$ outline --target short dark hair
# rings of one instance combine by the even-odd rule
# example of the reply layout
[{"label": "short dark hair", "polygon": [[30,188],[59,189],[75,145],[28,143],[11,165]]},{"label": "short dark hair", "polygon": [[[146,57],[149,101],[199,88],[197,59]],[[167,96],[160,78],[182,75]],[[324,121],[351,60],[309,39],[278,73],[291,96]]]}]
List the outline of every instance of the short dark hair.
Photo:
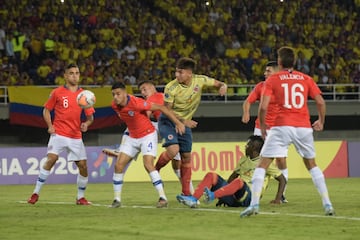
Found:
[{"label": "short dark hair", "polygon": [[268,63],[267,61],[266,67],[274,67],[278,66],[277,61],[269,61]]},{"label": "short dark hair", "polygon": [[248,139],[251,143],[252,141],[253,147],[254,145],[254,150],[258,152],[259,154],[263,146],[264,142],[263,138],[260,136],[255,135],[251,135],[251,137],[250,135]]},{"label": "short dark hair", "polygon": [[180,58],[177,62],[176,67],[176,68],[181,69],[191,69],[193,71],[195,70],[196,64],[195,60],[191,58],[185,57]]},{"label": "short dark hair", "polygon": [[293,68],[295,64],[296,59],[295,52],[293,49],[294,48],[284,46],[284,47],[279,48],[277,52],[283,68]]},{"label": "short dark hair", "polygon": [[125,89],[126,89],[126,86],[121,82],[115,82],[112,86],[111,90],[118,89],[118,88]]},{"label": "short dark hair", "polygon": [[144,80],[138,83],[138,88],[139,88],[144,84],[148,83],[154,85],[155,87],[155,83],[153,81],[149,80]]},{"label": "short dark hair", "polygon": [[71,68],[79,68],[77,64],[73,63],[71,63],[67,65],[65,69],[67,70]]}]

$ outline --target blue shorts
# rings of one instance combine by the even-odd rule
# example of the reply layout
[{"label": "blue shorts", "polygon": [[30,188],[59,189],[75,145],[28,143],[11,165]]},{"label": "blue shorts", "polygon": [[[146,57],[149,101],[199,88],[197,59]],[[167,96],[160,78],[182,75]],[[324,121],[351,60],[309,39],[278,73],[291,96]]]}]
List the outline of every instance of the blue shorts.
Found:
[{"label": "blue shorts", "polygon": [[175,126],[173,122],[165,116],[166,115],[161,114],[158,122],[159,132],[161,137],[164,142],[162,146],[167,147],[174,144],[178,144],[180,149],[178,150],[181,152],[191,152],[192,150],[192,133],[191,128],[186,127],[185,129],[185,133],[182,135],[176,133]]},{"label": "blue shorts", "polygon": [[[247,184],[244,181],[244,186],[234,194],[230,196],[227,196],[219,198],[219,200],[218,204],[224,204],[229,207],[247,207],[250,205],[251,197],[251,191]],[[228,182],[225,180],[219,175],[218,176],[218,180],[216,185],[211,188],[211,191],[215,191],[219,189],[224,186],[228,185]]]}]

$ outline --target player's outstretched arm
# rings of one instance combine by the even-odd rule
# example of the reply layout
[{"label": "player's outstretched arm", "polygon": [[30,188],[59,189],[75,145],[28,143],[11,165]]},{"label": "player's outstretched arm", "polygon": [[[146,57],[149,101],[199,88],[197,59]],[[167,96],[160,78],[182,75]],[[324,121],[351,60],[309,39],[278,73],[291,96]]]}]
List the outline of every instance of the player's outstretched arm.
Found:
[{"label": "player's outstretched arm", "polygon": [[55,130],[52,124],[51,115],[51,111],[49,109],[45,108],[43,110],[43,118],[47,125],[48,129],[48,133],[51,134],[55,133]]},{"label": "player's outstretched arm", "polygon": [[251,105],[248,101],[247,99],[246,99],[243,104],[242,107],[243,109],[242,122],[246,124],[249,122],[250,118],[250,109]]},{"label": "player's outstretched arm", "polygon": [[266,130],[268,126],[267,126],[265,122],[265,118],[268,106],[270,102],[270,96],[262,95],[261,98],[258,111],[258,117],[259,119],[262,136],[265,140],[265,138],[267,134]]},{"label": "player's outstretched arm", "polygon": [[219,89],[219,94],[220,96],[224,96],[227,92],[227,84],[223,82],[216,80],[215,79],[215,84],[213,85]]},{"label": "player's outstretched arm", "polygon": [[198,124],[199,123],[191,119],[190,120],[180,119],[180,121],[182,121],[186,127],[193,128],[197,127]]},{"label": "player's outstretched arm", "polygon": [[318,120],[315,121],[312,125],[313,129],[316,131],[322,131],[325,121],[326,109],[326,105],[324,100],[322,96],[319,94],[314,97],[314,99],[316,103],[318,114]]},{"label": "player's outstretched arm", "polygon": [[152,111],[159,110],[169,118],[176,126],[176,130],[181,136],[184,132],[185,134],[185,126],[176,116],[174,112],[167,107],[166,106],[153,103],[151,107],[151,109]]},{"label": "player's outstretched arm", "polygon": [[87,131],[89,126],[93,123],[94,119],[93,115],[89,115],[88,117],[87,115],[87,120],[85,122],[81,123],[81,126],[80,127],[82,132],[86,132]]}]

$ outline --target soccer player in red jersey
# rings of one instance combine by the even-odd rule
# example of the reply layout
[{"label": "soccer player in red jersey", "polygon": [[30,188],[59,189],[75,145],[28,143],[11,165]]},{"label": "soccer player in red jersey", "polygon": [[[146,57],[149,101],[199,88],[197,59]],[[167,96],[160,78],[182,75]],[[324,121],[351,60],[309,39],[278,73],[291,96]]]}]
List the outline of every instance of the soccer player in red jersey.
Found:
[{"label": "soccer player in red jersey", "polygon": [[[78,168],[79,172],[77,179],[78,192],[76,202],[79,205],[87,205],[91,204],[84,196],[88,181],[87,159],[85,147],[82,138],[82,132],[86,132],[93,121],[93,115],[95,111],[93,107],[85,109],[86,121],[81,122],[81,114],[83,110],[77,103],[77,96],[82,90],[78,85],[80,77],[79,67],[74,64],[69,64],[65,70],[64,77],[66,82],[65,85],[57,88],[52,91],[49,98],[44,105],[43,117],[48,127],[48,132],[50,136],[48,144],[47,159],[44,165],[40,167],[40,171],[33,194],[28,200],[28,203],[35,204],[38,200],[40,191],[43,185],[50,174],[50,171],[58,159],[61,152],[65,151],[69,152],[67,156],[68,161],[74,161]],[[54,110],[55,116],[52,122],[50,111]]]},{"label": "soccer player in red jersey", "polygon": [[[153,82],[149,80],[145,80],[138,84],[138,88],[143,98],[146,100],[154,103],[164,105],[164,96],[162,92],[158,92]],[[177,153],[172,161],[172,167],[175,174],[181,182],[181,176],[180,172],[181,160],[180,153]],[[153,112],[149,111],[147,113],[153,124],[158,132],[158,121],[161,113],[162,112],[158,110]],[[120,154],[118,149],[110,149],[106,148],[102,150],[106,154],[110,156],[116,157]],[[126,129],[122,137],[122,141],[129,137],[128,129]],[[155,164],[155,168],[160,172],[160,170],[164,165],[159,166],[158,164]],[[194,191],[192,181],[190,181],[190,190],[192,194]],[[137,155],[133,158],[137,160]]]},{"label": "soccer player in red jersey", "polygon": [[[259,212],[259,200],[266,170],[272,162],[273,158],[280,157],[286,157],[289,145],[293,143],[298,152],[301,156],[306,167],[310,173],[314,184],[320,194],[325,212],[328,216],[335,215],[334,209],[330,200],[324,176],[320,168],[316,165],[314,144],[313,131],[322,131],[325,120],[325,112],[326,108],[324,99],[319,88],[311,77],[293,69],[296,60],[294,50],[289,47],[281,47],[278,51],[278,64],[281,70],[271,76],[266,80],[259,108],[259,116],[262,135],[265,139],[265,143],[260,153],[261,157],[260,162],[255,170],[252,180],[252,197],[250,206],[240,213],[240,217],[250,216]],[[279,108],[278,112],[274,125],[270,129],[267,136],[267,128],[265,118],[271,96],[275,96],[275,101]],[[314,99],[318,110],[318,119],[311,125],[309,112],[307,102],[309,97]]]},{"label": "soccer player in red jersey", "polygon": [[120,153],[115,164],[115,168],[113,177],[114,199],[111,206],[116,208],[121,206],[121,196],[124,174],[126,165],[141,151],[143,158],[144,166],[149,175],[154,186],[159,194],[159,200],[157,204],[157,208],[167,207],[168,202],[165,194],[162,181],[158,171],[154,168],[154,160],[157,154],[157,150],[158,138],[156,129],[149,119],[148,114],[149,111],[153,112],[159,110],[169,118],[175,125],[175,131],[181,135],[185,132],[185,125],[178,119],[174,113],[163,105],[154,103],[134,96],[127,93],[125,86],[123,83],[118,82],[112,85],[112,94],[113,96],[112,107],[119,117],[124,121],[128,128],[129,134],[129,138],[122,142],[120,149]]},{"label": "soccer player in red jersey", "polygon": [[[242,123],[248,123],[250,119],[250,110],[251,104],[255,103],[256,101],[260,101],[263,88],[264,84],[264,81],[262,81],[257,84],[249,95],[246,99],[243,104],[243,110]],[[277,114],[277,105],[273,102],[274,97],[271,97],[271,101],[269,103],[265,119],[266,124],[268,128],[267,130],[273,125]],[[266,64],[264,75],[265,80],[270,76],[278,71],[278,66],[276,61],[271,61]],[[283,174],[287,182],[288,180],[288,171],[286,162],[286,158],[276,158],[276,164]],[[261,134],[259,118],[256,118],[255,122],[254,135],[261,136]],[[283,194],[282,199],[277,203],[288,203],[287,199],[285,198],[285,194]]]},{"label": "soccer player in red jersey", "polygon": [[[244,123],[248,123],[250,119],[250,110],[251,104],[255,103],[256,101],[260,101],[262,90],[264,85],[264,81],[260,81],[254,88],[243,103],[243,111],[242,122]],[[275,105],[273,101],[270,101],[266,116],[265,118],[267,126],[269,127],[273,126],[276,116],[276,110],[277,108],[276,103]],[[271,61],[266,64],[266,68],[264,74],[265,80],[270,76],[276,72],[278,71],[277,63],[275,61]],[[256,118],[255,122],[254,135],[256,135],[261,136],[261,132],[260,127],[259,118]]]}]

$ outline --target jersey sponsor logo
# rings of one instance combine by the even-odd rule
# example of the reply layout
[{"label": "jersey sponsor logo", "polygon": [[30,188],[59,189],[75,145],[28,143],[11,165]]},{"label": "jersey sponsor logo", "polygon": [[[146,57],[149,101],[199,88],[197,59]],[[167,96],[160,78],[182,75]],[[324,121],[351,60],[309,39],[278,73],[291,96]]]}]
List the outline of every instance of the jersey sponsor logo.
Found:
[{"label": "jersey sponsor logo", "polygon": [[146,102],[145,101],[143,105],[146,107],[148,103]]},{"label": "jersey sponsor logo", "polygon": [[135,113],[133,112],[135,111],[128,111],[128,115],[132,117],[133,117]]}]

